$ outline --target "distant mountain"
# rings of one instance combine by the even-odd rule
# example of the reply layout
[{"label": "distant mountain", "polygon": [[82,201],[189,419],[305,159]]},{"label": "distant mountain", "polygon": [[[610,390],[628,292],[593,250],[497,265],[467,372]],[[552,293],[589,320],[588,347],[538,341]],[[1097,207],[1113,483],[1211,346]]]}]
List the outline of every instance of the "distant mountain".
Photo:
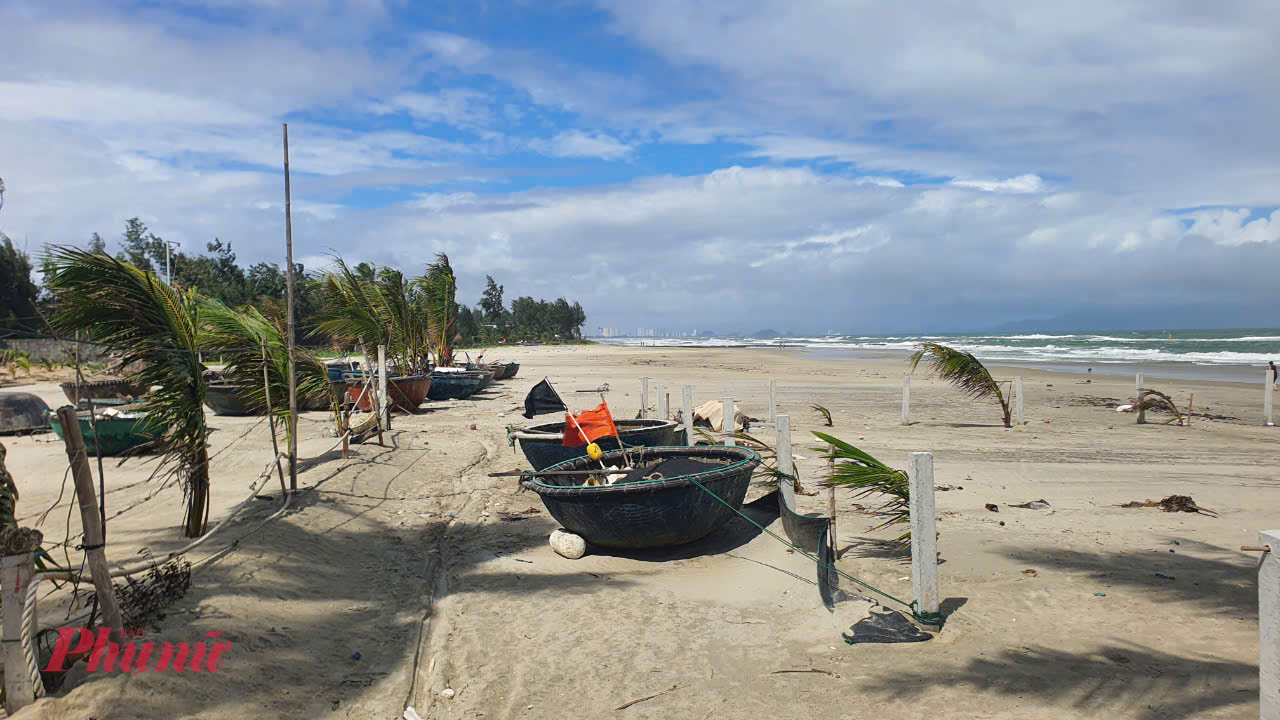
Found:
[{"label": "distant mountain", "polygon": [[1184,329],[1232,329],[1262,325],[1272,314],[1264,305],[1256,308],[1205,306],[1180,306],[1150,310],[1087,310],[1073,312],[1044,319],[1010,322],[991,327],[987,331],[1001,333],[1054,332],[1165,330]]}]

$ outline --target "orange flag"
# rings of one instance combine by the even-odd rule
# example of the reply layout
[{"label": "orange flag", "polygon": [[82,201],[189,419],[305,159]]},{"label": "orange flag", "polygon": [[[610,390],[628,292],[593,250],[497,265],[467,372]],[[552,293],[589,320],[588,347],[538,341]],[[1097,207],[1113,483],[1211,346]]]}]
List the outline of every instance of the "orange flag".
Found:
[{"label": "orange flag", "polygon": [[563,446],[570,447],[585,445],[601,437],[610,436],[617,436],[618,432],[606,403],[602,402],[596,409],[585,411],[572,415],[566,412]]}]

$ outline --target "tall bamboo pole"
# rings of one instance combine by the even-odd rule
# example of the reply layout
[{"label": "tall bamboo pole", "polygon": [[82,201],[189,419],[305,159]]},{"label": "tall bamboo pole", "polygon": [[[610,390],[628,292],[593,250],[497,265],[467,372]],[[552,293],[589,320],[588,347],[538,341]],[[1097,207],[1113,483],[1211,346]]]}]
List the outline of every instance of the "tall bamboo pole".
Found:
[{"label": "tall bamboo pole", "polygon": [[284,180],[285,188],[285,220],[287,267],[286,273],[287,291],[287,348],[289,405],[290,413],[288,421],[289,441],[290,492],[297,490],[297,409],[295,366],[295,331],[293,255],[292,250],[290,181],[287,123],[283,123]]}]

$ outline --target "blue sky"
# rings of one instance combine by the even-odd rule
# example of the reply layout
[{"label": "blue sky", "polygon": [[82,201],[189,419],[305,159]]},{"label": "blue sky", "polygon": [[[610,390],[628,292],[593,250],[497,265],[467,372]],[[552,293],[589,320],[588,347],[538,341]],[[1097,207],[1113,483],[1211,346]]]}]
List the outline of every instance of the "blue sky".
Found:
[{"label": "blue sky", "polygon": [[296,251],[310,269],[324,266],[327,252],[413,270],[443,250],[460,273],[460,300],[473,304],[490,273],[514,295],[570,296],[587,307],[590,326],[876,331],[969,329],[1030,318],[1084,313],[1121,320],[1126,312],[1193,308],[1221,313],[1225,325],[1254,325],[1273,294],[1280,251],[1280,96],[1280,6],[1266,1],[1226,5],[1129,1],[941,3],[701,1],[409,2],[405,0],[189,0],[161,3],[9,1],[0,6],[0,27],[17,28],[0,51],[0,174],[8,187],[0,229],[29,247],[117,236],[126,218],[139,215],[159,234],[195,250],[214,237],[231,241],[244,262],[283,259],[279,123],[290,123]]}]

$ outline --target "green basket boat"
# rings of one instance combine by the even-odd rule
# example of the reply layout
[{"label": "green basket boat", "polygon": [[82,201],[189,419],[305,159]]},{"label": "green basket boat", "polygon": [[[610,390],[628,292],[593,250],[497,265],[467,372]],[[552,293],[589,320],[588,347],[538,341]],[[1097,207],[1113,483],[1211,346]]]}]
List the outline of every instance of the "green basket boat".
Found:
[{"label": "green basket boat", "polygon": [[[100,449],[102,456],[116,456],[125,454],[151,441],[153,437],[140,431],[144,418],[140,416],[126,417],[98,417],[95,421],[97,428],[96,437],[87,413],[78,413],[80,431],[89,456],[96,456]],[[50,413],[49,418],[51,427],[59,438],[63,438],[63,428],[56,414]]]}]

